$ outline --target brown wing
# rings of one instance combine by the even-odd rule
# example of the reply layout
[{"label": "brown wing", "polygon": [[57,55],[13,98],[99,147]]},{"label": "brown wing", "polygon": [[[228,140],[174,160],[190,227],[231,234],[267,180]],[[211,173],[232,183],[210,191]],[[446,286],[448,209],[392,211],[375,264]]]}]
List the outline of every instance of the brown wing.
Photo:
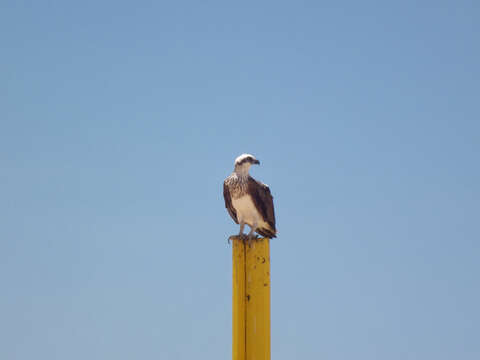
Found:
[{"label": "brown wing", "polygon": [[233,206],[232,203],[231,196],[228,187],[224,181],[223,189],[223,193],[225,202],[225,206],[233,220],[238,224],[238,221],[236,211]]},{"label": "brown wing", "polygon": [[260,235],[272,238],[276,237],[275,217],[274,210],[273,197],[268,186],[256,180],[249,176],[248,183],[248,191],[251,195],[255,205],[260,211],[261,215],[269,226],[269,228],[261,227],[256,230]]}]

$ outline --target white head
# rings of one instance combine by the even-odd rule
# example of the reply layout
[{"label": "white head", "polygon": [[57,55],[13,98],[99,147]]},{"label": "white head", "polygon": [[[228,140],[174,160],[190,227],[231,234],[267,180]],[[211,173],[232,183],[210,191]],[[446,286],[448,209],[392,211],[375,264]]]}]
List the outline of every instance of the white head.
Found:
[{"label": "white head", "polygon": [[260,164],[259,160],[256,159],[253,155],[249,154],[242,154],[235,159],[235,172],[243,175],[247,175],[252,164]]}]

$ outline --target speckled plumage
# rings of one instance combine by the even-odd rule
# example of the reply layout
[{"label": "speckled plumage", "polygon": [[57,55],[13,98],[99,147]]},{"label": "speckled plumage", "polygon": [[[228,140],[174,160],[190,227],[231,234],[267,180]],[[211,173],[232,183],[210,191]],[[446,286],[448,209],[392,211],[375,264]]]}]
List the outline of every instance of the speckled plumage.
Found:
[{"label": "speckled plumage", "polygon": [[231,175],[226,178],[224,182],[227,187],[229,188],[230,194],[232,198],[237,199],[245,195],[246,195],[248,187],[248,174],[247,176],[243,176],[233,172]]}]

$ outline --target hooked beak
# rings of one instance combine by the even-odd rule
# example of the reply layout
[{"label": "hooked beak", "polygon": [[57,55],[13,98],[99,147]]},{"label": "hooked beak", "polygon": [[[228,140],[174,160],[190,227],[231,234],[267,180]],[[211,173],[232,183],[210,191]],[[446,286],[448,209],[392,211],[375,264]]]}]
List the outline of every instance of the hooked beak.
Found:
[{"label": "hooked beak", "polygon": [[260,161],[259,160],[255,160],[254,159],[253,164],[255,164],[259,165],[260,163]]}]

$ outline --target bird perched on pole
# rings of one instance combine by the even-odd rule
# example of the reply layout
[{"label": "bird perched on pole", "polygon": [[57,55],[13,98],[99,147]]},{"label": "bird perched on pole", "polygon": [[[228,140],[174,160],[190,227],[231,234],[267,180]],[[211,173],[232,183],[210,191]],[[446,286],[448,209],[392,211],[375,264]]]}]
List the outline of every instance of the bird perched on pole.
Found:
[{"label": "bird perched on pole", "polygon": [[[249,175],[249,170],[252,164],[261,164],[253,155],[247,154],[242,154],[236,158],[233,173],[225,179],[223,189],[226,209],[234,221],[241,226],[238,236],[243,239],[247,238],[250,241],[256,238],[255,232],[265,237],[272,238],[276,238],[275,218],[273,200],[269,187],[261,182],[256,180]],[[250,228],[250,232],[246,236],[243,232],[246,223]]]}]

